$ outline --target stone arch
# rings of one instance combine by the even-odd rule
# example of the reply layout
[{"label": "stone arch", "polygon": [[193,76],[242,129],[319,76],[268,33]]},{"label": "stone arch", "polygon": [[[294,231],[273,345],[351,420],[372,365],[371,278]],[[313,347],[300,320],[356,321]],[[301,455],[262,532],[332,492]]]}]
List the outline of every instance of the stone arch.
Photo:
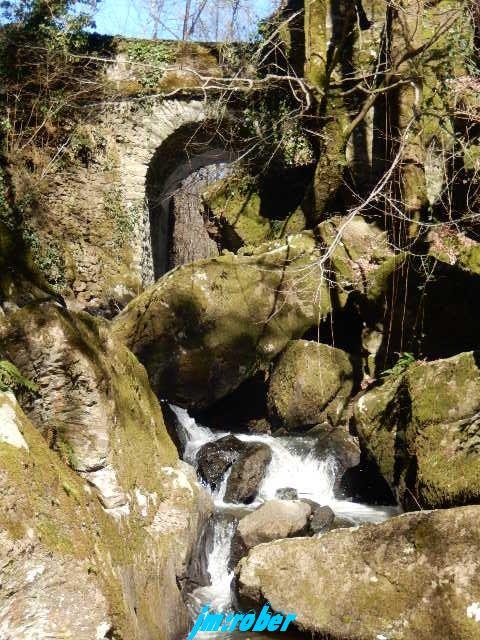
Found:
[{"label": "stone arch", "polygon": [[146,177],[146,198],[149,214],[149,222],[153,268],[156,279],[172,268],[193,261],[218,255],[219,249],[213,225],[204,217],[201,207],[201,193],[208,184],[228,175],[238,154],[230,143],[216,131],[215,121],[206,120],[200,126],[196,123],[183,124],[160,145],[151,158]]},{"label": "stone arch", "polygon": [[119,186],[126,209],[133,213],[136,221],[132,245],[131,273],[138,275],[142,288],[154,283],[154,270],[150,236],[150,217],[146,194],[147,173],[153,156],[165,141],[177,130],[186,125],[197,127],[208,117],[209,107],[206,102],[198,99],[191,100],[160,100],[149,103],[147,108],[143,105],[137,109],[133,109],[130,103],[121,104],[117,109],[111,123],[115,130],[118,148]]}]

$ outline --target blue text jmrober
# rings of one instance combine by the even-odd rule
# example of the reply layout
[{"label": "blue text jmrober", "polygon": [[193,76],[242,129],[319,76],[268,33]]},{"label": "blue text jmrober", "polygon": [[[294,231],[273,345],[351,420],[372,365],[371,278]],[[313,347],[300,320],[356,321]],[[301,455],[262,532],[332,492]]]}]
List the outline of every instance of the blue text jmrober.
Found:
[{"label": "blue text jmrober", "polygon": [[231,613],[227,614],[210,611],[210,605],[203,606],[199,615],[192,629],[187,637],[187,640],[193,640],[198,632],[231,632],[235,630],[242,632],[259,632],[266,631],[271,632],[278,631],[282,632],[286,631],[290,623],[296,619],[296,614],[291,614],[275,613],[269,611],[269,606],[267,603],[257,615],[253,612],[243,613]]}]

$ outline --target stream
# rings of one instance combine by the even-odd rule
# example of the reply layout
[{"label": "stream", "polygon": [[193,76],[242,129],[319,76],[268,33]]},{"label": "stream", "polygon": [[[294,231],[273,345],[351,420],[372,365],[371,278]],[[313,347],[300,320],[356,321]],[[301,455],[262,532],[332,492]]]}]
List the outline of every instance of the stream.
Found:
[{"label": "stream", "polygon": [[[214,492],[207,486],[215,505],[213,541],[207,560],[207,569],[210,579],[210,585],[195,588],[188,595],[188,605],[194,619],[203,605],[208,604],[216,611],[228,611],[233,608],[230,587],[234,572],[228,570],[230,547],[236,524],[235,519],[239,519],[257,508],[265,501],[275,499],[277,489],[288,487],[296,489],[299,498],[308,498],[323,506],[330,505],[336,516],[346,517],[354,524],[381,522],[399,513],[399,508],[390,506],[374,506],[336,499],[334,495],[334,486],[337,464],[331,455],[322,459],[315,454],[315,437],[295,435],[284,437],[274,437],[267,435],[241,434],[234,432],[235,437],[245,442],[258,442],[267,444],[272,452],[272,458],[255,500],[248,505],[227,503],[224,498],[229,472],[225,476],[220,485]],[[196,457],[199,450],[205,444],[230,434],[230,432],[213,431],[198,424],[184,409],[172,406],[187,439],[184,456],[184,460],[196,468]],[[202,633],[210,638],[230,636],[237,634]],[[263,634],[248,633],[257,637]],[[286,633],[281,636],[286,639]]]}]

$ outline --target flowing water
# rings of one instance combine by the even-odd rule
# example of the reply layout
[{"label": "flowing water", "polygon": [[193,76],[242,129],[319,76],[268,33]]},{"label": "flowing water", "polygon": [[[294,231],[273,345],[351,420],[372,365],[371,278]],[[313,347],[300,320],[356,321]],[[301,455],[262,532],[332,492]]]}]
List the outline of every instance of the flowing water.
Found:
[{"label": "flowing water", "polygon": [[[396,507],[381,507],[364,505],[346,500],[337,500],[334,495],[334,485],[337,466],[335,459],[331,457],[319,458],[315,451],[315,438],[306,436],[292,436],[277,438],[266,435],[247,435],[235,433],[236,437],[245,442],[259,442],[267,444],[272,452],[272,458],[260,487],[255,501],[248,505],[229,504],[224,501],[228,472],[218,489],[211,492],[216,508],[213,543],[208,559],[207,569],[210,577],[210,585],[196,588],[190,595],[189,601],[193,614],[198,613],[202,605],[209,604],[215,611],[228,611],[232,606],[230,588],[233,572],[229,572],[228,567],[231,540],[235,529],[235,522],[231,515],[241,516],[255,509],[264,502],[275,498],[276,490],[287,487],[296,489],[299,497],[313,500],[323,506],[327,505],[332,508],[336,515],[349,518],[354,524],[369,522],[380,522],[399,512]],[[195,467],[197,453],[203,445],[229,434],[229,432],[214,432],[200,425],[183,409],[173,406],[172,407],[187,437],[184,459]],[[215,636],[209,632],[208,637]]]}]

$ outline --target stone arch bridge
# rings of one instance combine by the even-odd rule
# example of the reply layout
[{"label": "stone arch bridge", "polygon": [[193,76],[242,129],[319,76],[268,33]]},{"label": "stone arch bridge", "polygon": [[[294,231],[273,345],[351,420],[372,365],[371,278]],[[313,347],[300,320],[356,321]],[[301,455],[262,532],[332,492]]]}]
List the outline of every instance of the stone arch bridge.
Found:
[{"label": "stone arch bridge", "polygon": [[[142,84],[145,64],[138,64],[128,56],[128,41],[102,71],[105,81],[119,98],[105,102],[93,121],[78,122],[71,136],[69,161],[59,164],[50,176],[42,206],[28,222],[39,239],[45,263],[62,271],[61,289],[70,307],[110,317],[169,268],[183,262],[219,253],[215,241],[209,237],[198,218],[194,219],[192,203],[199,202],[202,185],[225,174],[236,154],[225,142],[225,136],[217,136],[219,113],[192,79],[197,72],[214,77],[222,74],[215,45],[191,45],[187,56],[169,65],[161,81],[171,90],[145,94]],[[172,207],[181,207],[186,211],[185,219],[178,221],[175,233],[171,229]],[[178,187],[186,181],[188,202],[179,203]],[[191,234],[179,242],[175,234]],[[157,45],[144,41],[150,50]]]}]

